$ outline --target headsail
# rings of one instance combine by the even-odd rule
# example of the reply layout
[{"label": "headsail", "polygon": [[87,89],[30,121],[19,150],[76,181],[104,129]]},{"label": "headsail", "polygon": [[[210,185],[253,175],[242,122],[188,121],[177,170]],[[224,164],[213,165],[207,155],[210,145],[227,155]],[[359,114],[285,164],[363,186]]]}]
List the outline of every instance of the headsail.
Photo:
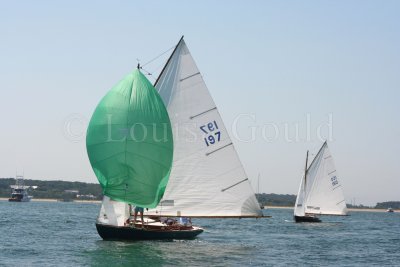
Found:
[{"label": "headsail", "polygon": [[297,196],[294,209],[294,215],[297,216],[304,216],[305,214],[305,207],[304,203],[305,193],[305,189],[307,172],[308,165],[307,167],[308,162],[308,158],[309,152],[307,151],[305,167],[304,172],[304,174],[302,178]]},{"label": "headsail", "polygon": [[303,198],[304,212],[308,214],[342,215],[346,215],[347,213],[346,203],[344,197],[343,191],[338,179],[334,162],[326,142],[325,142],[309,167],[306,173],[307,181],[303,194],[301,191],[303,186],[304,178],[303,178],[300,186],[298,198],[295,209],[296,209],[300,198]]},{"label": "headsail", "polygon": [[156,82],[155,87],[159,92],[168,110],[173,128],[174,144],[174,160],[170,180],[163,198],[158,207],[149,213],[171,216],[210,217],[255,217],[263,215],[243,167],[214,102],[190,53],[183,39],[181,39]]},{"label": "headsail", "polygon": [[88,127],[86,142],[88,155],[93,169],[103,189],[103,195],[110,197],[105,199],[110,207],[114,200],[150,208],[156,207],[163,195],[167,184],[172,164],[173,146],[171,126],[167,111],[159,95],[153,86],[138,69],[129,74],[108,92],[95,109]]},{"label": "headsail", "polygon": [[304,205],[305,205],[304,201],[305,197],[304,186],[304,176],[303,174],[298,192],[295,204],[294,211],[294,215],[297,216],[305,216],[305,210]]}]

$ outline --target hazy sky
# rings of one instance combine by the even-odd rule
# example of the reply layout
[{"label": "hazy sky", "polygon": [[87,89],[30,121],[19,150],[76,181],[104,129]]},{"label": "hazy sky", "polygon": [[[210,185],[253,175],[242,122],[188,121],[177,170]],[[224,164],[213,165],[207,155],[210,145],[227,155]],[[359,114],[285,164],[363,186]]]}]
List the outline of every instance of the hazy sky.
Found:
[{"label": "hazy sky", "polygon": [[[296,194],[304,167],[306,149],[316,153],[325,138],[332,139],[329,143],[347,201],[372,205],[379,201],[400,200],[399,142],[400,132],[400,1],[196,1],[107,1],[0,1],[0,108],[1,120],[0,143],[0,177],[14,177],[16,170],[25,171],[25,178],[97,182],[87,157],[84,139],[87,123],[96,105],[109,89],[136,66],[138,58],[144,63],[175,45],[182,34],[185,39],[227,126],[247,172],[254,185],[260,172],[260,192]],[[159,60],[148,70],[157,72],[164,61]]]}]

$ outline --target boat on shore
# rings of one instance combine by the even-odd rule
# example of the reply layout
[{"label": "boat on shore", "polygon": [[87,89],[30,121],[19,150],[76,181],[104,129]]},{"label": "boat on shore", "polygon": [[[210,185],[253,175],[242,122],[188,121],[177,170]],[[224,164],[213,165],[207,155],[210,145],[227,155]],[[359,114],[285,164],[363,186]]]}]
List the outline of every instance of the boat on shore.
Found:
[{"label": "boat on shore", "polygon": [[28,195],[28,191],[29,186],[25,186],[24,183],[24,177],[21,175],[17,175],[16,178],[16,184],[11,186],[12,189],[11,198],[8,199],[9,202],[27,202],[31,201],[32,198],[33,197]]},{"label": "boat on shore", "polygon": [[395,211],[393,209],[389,207],[389,208],[385,211],[391,213]]},{"label": "boat on shore", "polygon": [[326,141],[324,143],[315,157],[308,167],[308,152],[307,150],[305,169],[299,188],[294,209],[294,218],[295,222],[322,222],[318,215],[336,215],[343,216],[347,215],[347,209],[341,185],[339,182],[334,162]]}]

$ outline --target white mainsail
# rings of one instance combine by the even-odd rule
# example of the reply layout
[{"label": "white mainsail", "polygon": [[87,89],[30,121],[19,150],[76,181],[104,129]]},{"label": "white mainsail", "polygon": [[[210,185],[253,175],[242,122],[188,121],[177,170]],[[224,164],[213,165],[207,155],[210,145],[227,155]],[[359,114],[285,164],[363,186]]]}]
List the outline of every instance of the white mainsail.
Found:
[{"label": "white mainsail", "polygon": [[258,217],[263,215],[243,167],[214,102],[190,53],[183,39],[181,39],[156,82],[155,86],[163,99],[168,111],[173,128],[174,144],[174,161],[169,181],[163,198],[158,207],[148,212],[150,214],[169,216],[207,217]]},{"label": "white mainsail", "polygon": [[338,215],[347,215],[347,210],[342,187],[338,180],[337,173],[333,159],[326,142],[325,142],[305,173],[301,181],[298,195],[296,201],[294,212],[295,216],[303,216],[307,214]]}]

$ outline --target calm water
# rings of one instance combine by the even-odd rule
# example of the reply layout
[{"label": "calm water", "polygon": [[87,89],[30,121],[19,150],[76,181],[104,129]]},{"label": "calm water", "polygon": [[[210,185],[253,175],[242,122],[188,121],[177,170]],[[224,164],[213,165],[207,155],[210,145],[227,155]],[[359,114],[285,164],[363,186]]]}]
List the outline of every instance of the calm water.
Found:
[{"label": "calm water", "polygon": [[269,209],[265,213],[274,217],[266,219],[199,219],[193,220],[207,230],[196,239],[189,241],[144,241],[131,243],[127,242],[102,241],[97,234],[94,223],[100,207],[100,204],[56,203],[11,203],[0,200],[0,266],[144,266],[228,266],[246,266],[250,265],[279,266],[301,265],[344,266],[400,266],[400,213],[353,212],[350,217],[323,217],[325,223],[315,224],[296,224],[291,221],[293,211],[282,209]]}]

